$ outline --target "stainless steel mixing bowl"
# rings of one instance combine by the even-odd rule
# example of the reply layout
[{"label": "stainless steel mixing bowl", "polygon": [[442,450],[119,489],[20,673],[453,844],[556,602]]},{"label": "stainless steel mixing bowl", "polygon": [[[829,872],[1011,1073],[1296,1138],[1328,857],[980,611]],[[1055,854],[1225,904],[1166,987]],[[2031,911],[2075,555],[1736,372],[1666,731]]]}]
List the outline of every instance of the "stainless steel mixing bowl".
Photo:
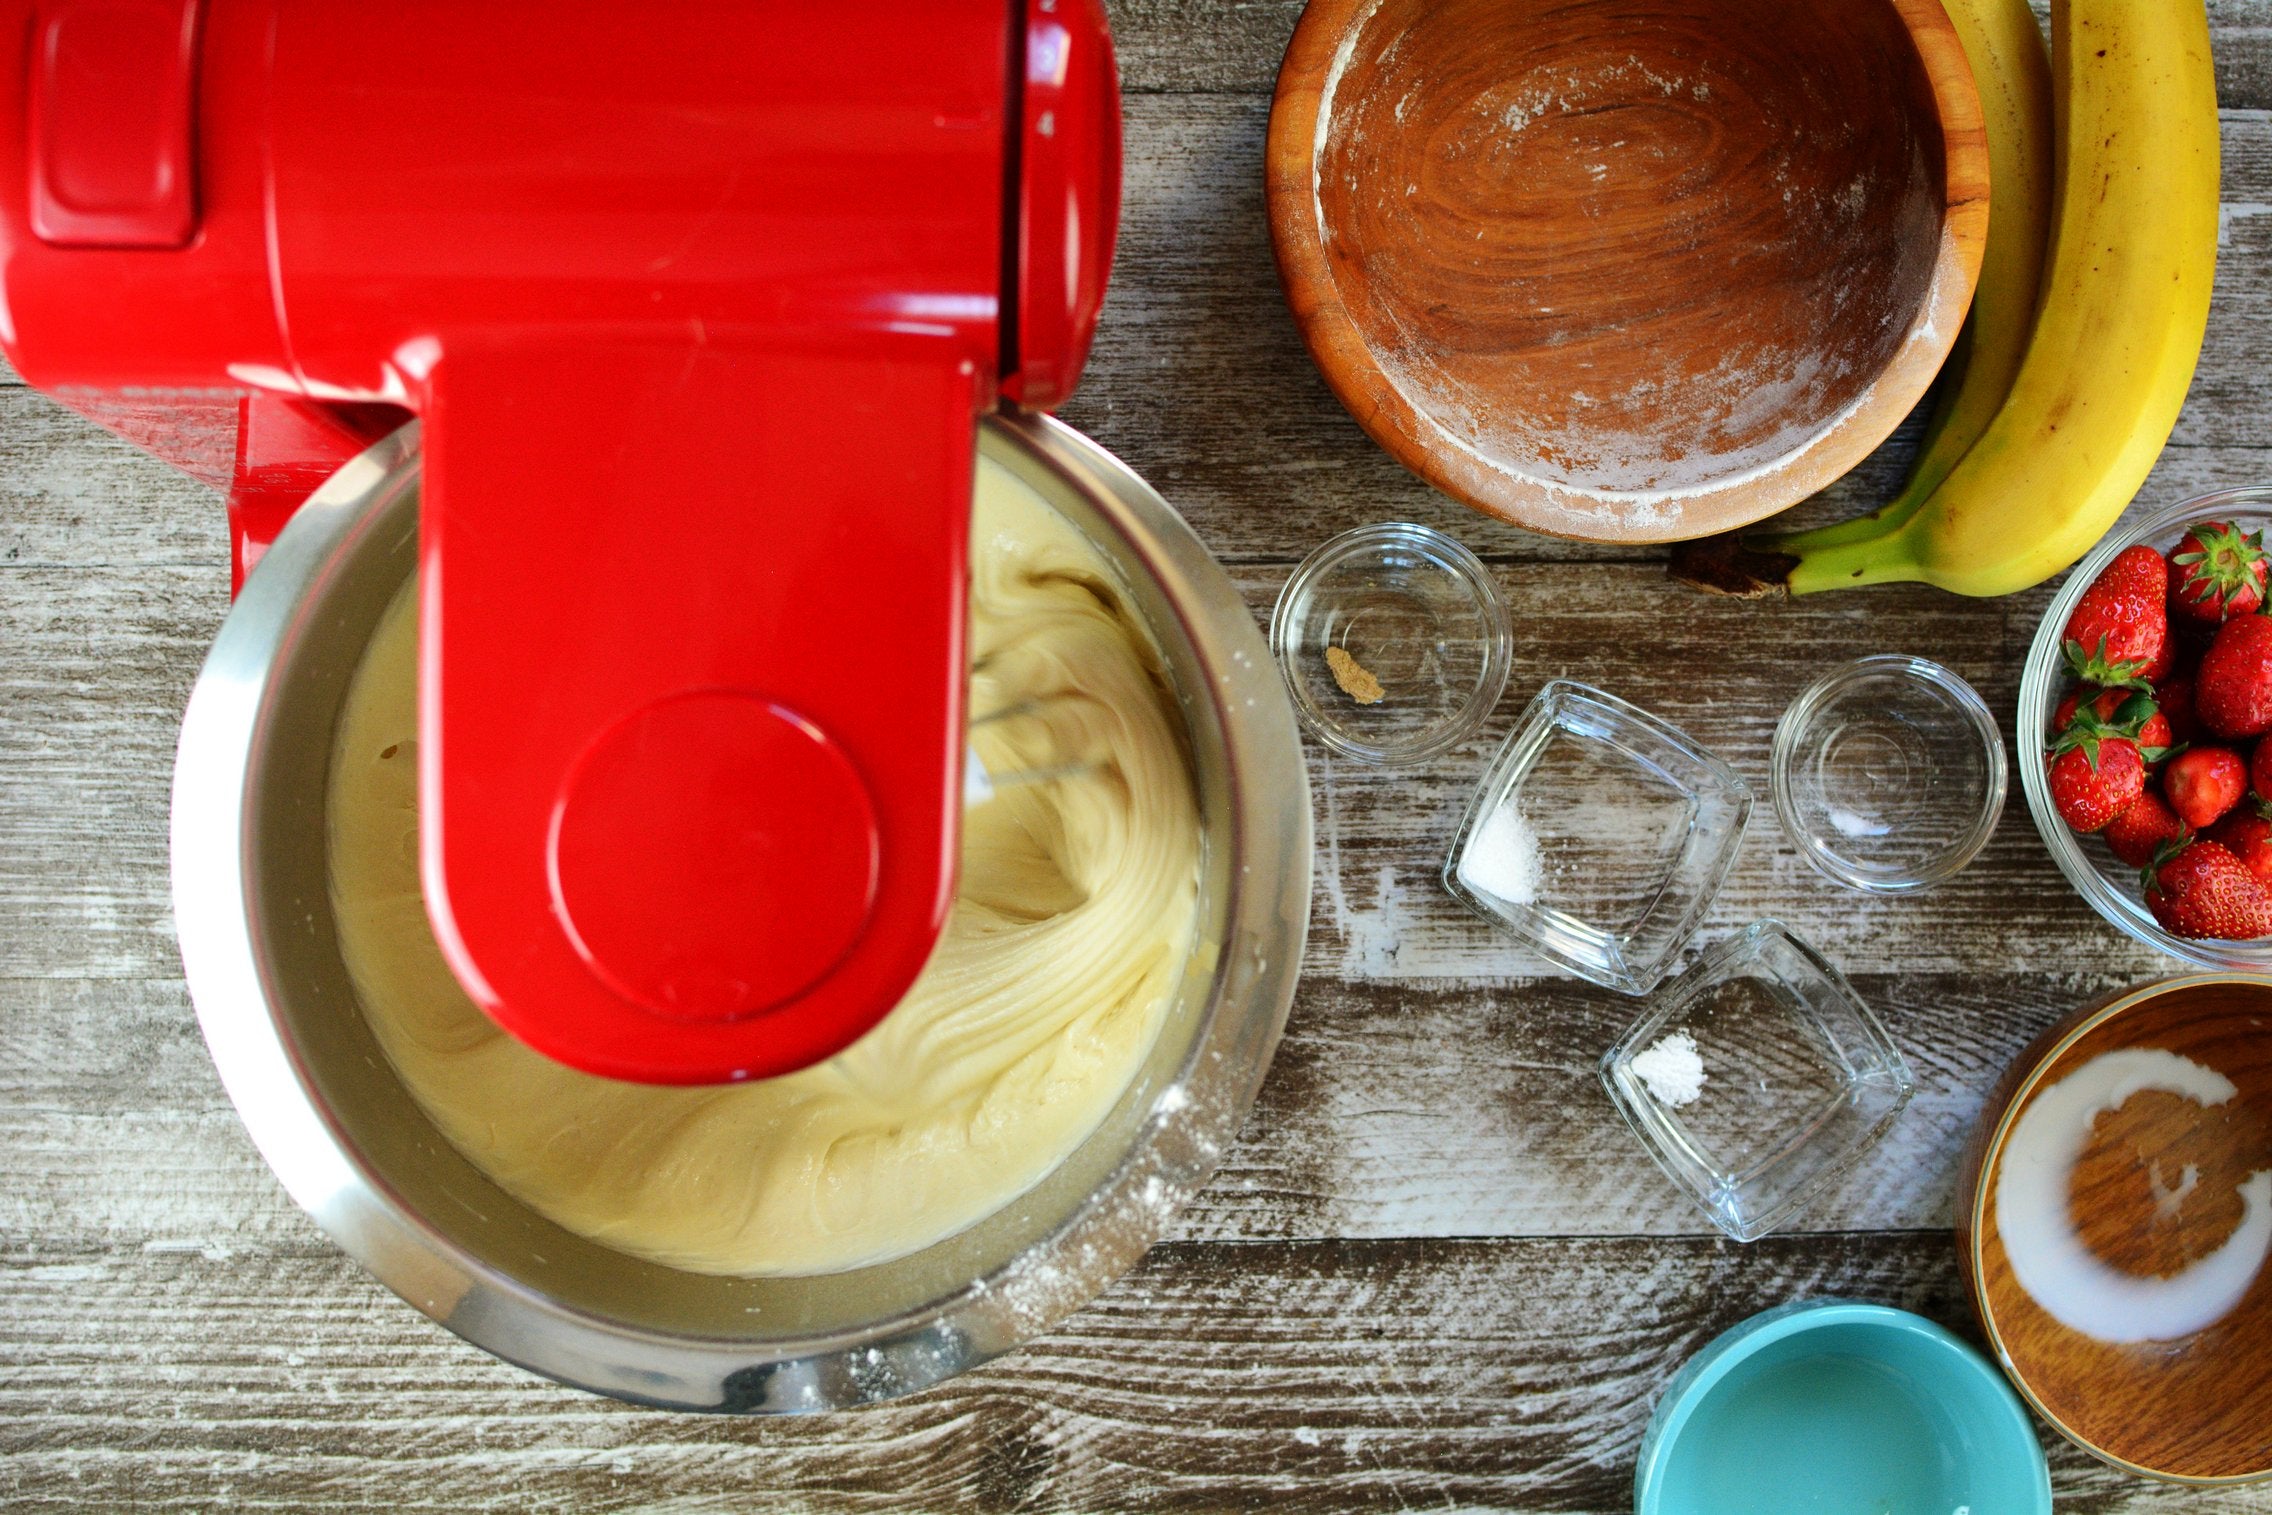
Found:
[{"label": "stainless steel mixing bowl", "polygon": [[1262,637],[1234,587],[1181,520],[1147,485],[1092,442],[1044,416],[991,417],[981,428],[981,450],[1030,484],[1101,546],[1154,634],[1183,708],[1206,835],[1197,949],[1153,1053],[1095,1133],[1040,1185],[974,1227],[897,1261],[829,1275],[742,1279],[688,1273],[612,1250],[556,1226],[506,1193],[454,1150],[408,1095],[366,1026],[340,955],[327,891],[325,793],[333,731],[346,686],[382,610],[414,567],[420,454],[415,423],[350,462],[298,512],[247,582],[200,673],[183,724],[171,809],[174,908],[190,990],[222,1079],[260,1150],[299,1205],[382,1282],[440,1323],[499,1357],[580,1387],[658,1406],[738,1412],[806,1412],[916,1391],[1036,1336],[1130,1267],[1213,1170],[1252,1102],[1284,1024],[1305,940],[1310,876],[1310,811],[1293,715]]}]

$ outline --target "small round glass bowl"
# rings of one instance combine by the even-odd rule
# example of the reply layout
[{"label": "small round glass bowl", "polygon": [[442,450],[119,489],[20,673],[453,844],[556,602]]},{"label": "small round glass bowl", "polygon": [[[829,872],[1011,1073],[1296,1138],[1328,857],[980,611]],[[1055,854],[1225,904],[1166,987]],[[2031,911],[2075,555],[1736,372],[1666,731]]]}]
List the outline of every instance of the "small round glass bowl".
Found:
[{"label": "small round glass bowl", "polygon": [[1994,718],[1972,686],[1939,664],[1917,657],[1889,654],[1867,657],[1825,673],[1789,704],[1777,725],[1771,757],[1772,794],[1783,828],[1811,866],[1840,884],[1878,894],[1903,894],[1925,889],[1959,872],[1983,847],[2000,819],[2007,788],[2007,760]]},{"label": "small round glass bowl", "polygon": [[1278,597],[1269,638],[1299,716],[1333,751],[1384,767],[1412,764],[1434,757],[1477,732],[1497,704],[1512,667],[1512,636],[1507,611],[1486,569],[1471,551],[1444,533],[1416,523],[1384,523],[1355,529],[1327,541],[1299,565]]},{"label": "small round glass bowl", "polygon": [[2054,861],[2075,889],[2109,922],[2132,937],[2181,960],[2206,967],[2259,972],[2272,970],[2272,938],[2249,941],[2193,940],[2163,931],[2143,903],[2137,870],[2116,859],[2100,837],[2079,835],[2066,826],[2051,802],[2043,759],[2057,705],[2071,686],[2061,653],[2061,633],[2086,588],[2119,552],[2142,541],[2166,552],[2195,524],[2232,519],[2248,530],[2272,525],[2272,486],[2255,486],[2202,495],[2165,508],[2105,537],[2062,584],[2039,624],[2023,667],[2015,732],[2022,749],[2019,766],[2030,813]]}]

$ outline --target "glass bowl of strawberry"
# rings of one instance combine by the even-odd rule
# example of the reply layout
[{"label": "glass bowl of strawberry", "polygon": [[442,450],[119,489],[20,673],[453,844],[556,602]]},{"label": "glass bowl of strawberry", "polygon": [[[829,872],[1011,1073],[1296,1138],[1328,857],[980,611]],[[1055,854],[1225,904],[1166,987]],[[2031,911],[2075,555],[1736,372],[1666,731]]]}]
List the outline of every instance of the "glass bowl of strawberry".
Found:
[{"label": "glass bowl of strawberry", "polygon": [[2268,602],[2265,527],[2272,522],[2272,486],[2205,494],[2157,513],[2104,540],[2060,588],[2036,633],[2023,671],[2018,716],[2023,787],[2035,822],[2058,868],[2102,916],[2132,936],[2190,963],[2225,968],[2272,970],[2272,602]]}]

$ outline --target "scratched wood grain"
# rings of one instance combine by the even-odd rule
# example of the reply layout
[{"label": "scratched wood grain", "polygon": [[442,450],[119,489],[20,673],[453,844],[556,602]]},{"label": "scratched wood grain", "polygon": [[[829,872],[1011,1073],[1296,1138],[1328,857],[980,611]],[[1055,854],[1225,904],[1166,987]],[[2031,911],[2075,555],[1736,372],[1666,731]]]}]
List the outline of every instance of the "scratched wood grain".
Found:
[{"label": "scratched wood grain", "polygon": [[[1265,92],[1275,78],[1281,55],[1302,10],[1300,0],[1106,0],[1120,59],[1124,89],[1130,93]],[[2231,107],[2256,107],[2272,104],[2272,29],[2260,0],[2209,0],[2221,103]],[[2049,0],[2029,0],[2041,23],[2047,23]]]},{"label": "scratched wood grain", "polygon": [[[1397,981],[1346,983],[1316,972],[1298,1005],[1268,1086],[1215,1184],[1180,1217],[1171,1234],[1189,1240],[1246,1241],[1696,1233],[1702,1221],[1642,1157],[1597,1085],[1594,1061],[1634,1013],[1632,1003],[1562,981],[1435,988]],[[170,980],[14,980],[0,1015],[0,1235],[78,1249],[168,1247],[263,1248],[296,1228],[205,1061],[181,986]],[[1985,1090],[2043,1025],[2130,974],[1863,975],[1855,981],[1904,1044],[1919,1091],[1888,1141],[1801,1221],[1800,1229],[1929,1228],[1952,1224],[1952,1182]]]},{"label": "scratched wood grain", "polygon": [[[1499,565],[1521,632],[1515,679],[1492,723],[1475,741],[1421,770],[1387,773],[1312,753],[1321,869],[1309,966],[1354,980],[1514,979],[1537,966],[1435,887],[1442,853],[1489,751],[1545,679],[1579,678],[1656,710],[1729,759],[1764,799],[1770,733],[1783,704],[1824,666],[1891,647],[1940,659],[1976,683],[1993,708],[2008,712],[2043,595],[1972,604],[1917,588],[1767,607],[1692,596],[1664,584],[1653,563]],[[48,566],[8,570],[0,633],[12,655],[0,669],[0,690],[19,713],[0,733],[0,800],[9,806],[10,844],[0,856],[0,900],[26,927],[0,937],[0,975],[151,976],[175,967],[166,903],[164,810],[174,722],[226,601],[209,562],[103,571]],[[1740,861],[1710,920],[1718,931],[1768,913],[1784,917],[1854,972],[1964,969],[1991,950],[2009,968],[2062,969],[2094,918],[2060,887],[2014,788],[2001,828],[1982,858],[1950,884],[1912,899],[1857,906],[1805,870],[1762,801]],[[1245,579],[1259,614],[1284,574],[1276,569]],[[2107,943],[2094,961],[2143,969],[2156,960]],[[1731,666],[1734,648],[1792,648]],[[1675,607],[1653,624],[1637,625],[1639,607]]]},{"label": "scratched wood grain", "polygon": [[[667,1510],[1627,1508],[1636,1437],[1667,1375],[1716,1330],[1769,1303],[1826,1292],[1904,1304],[1962,1326],[1947,1227],[1956,1151],[1992,1078],[2032,1033],[2075,1002],[2170,966],[2109,936],[2056,878],[2016,797],[1989,851],[1958,881],[1914,900],[1860,904],[1809,874],[1762,810],[1705,939],[1774,913],[1842,963],[1906,1048],[1920,1091],[1891,1139],[1790,1236],[1744,1249],[1711,1238],[1631,1144],[1596,1086],[1593,1059],[1633,1013],[1632,1003],[1542,973],[1435,885],[1443,844],[1487,751],[1545,678],[1582,677],[1665,713],[1730,758],[1763,792],[1768,734],[1787,696],[1832,660],[1895,647],[1949,662],[2010,719],[2019,658],[2049,591],[1978,604],[1913,589],[1754,607],[1699,600],[1662,582],[1661,554],[1551,542],[1483,521],[1424,489],[1367,442],[1313,374],[1277,293],[1261,210],[1260,149],[1269,90],[1296,1],[1130,0],[1112,7],[1129,92],[1126,218],[1119,268],[1089,377],[1065,416],[1128,459],[1185,511],[1261,613],[1297,558],[1333,531],[1376,519],[1419,519],[1456,531],[1489,560],[1516,613],[1521,651],[1508,698],[1484,736],[1419,773],[1386,777],[1311,755],[1320,865],[1306,978],[1270,1082],[1219,1178],[1140,1268],[1051,1339],[906,1403],[786,1425],[655,1415],[560,1389],[487,1359],[393,1300],[324,1242],[260,1165],[206,1060],[178,973],[167,901],[164,812],[175,721],[225,603],[225,542],[213,497],[0,374],[0,1507],[31,1509]],[[2272,2],[2216,0],[2227,214],[2210,342],[2185,415],[2139,507],[2272,473]],[[2054,1446],[2063,1511],[2272,1511],[2272,1494],[2192,1494],[2123,1478]],[[1910,442],[1905,431],[1813,511],[1858,510],[1892,489]]]},{"label": "scratched wood grain", "polygon": [[[1168,1243],[1065,1330],[929,1393],[851,1414],[766,1422],[661,1414],[562,1391],[454,1344],[315,1241],[260,1252],[0,1253],[12,1309],[0,1350],[0,1496],[15,1510],[297,1508],[333,1503],[406,1511],[1087,1510],[1617,1509],[1630,1506],[1630,1464],[1649,1411],[1670,1373],[1721,1328],[1796,1293],[1876,1299],[1963,1325],[1959,1289],[1945,1236],[1895,1232],[1774,1240],[1745,1249],[1718,1240],[1332,1241],[1265,1247]],[[2121,1477],[2060,1444],[2051,1447],[2060,1510],[2074,1512],[2272,1511],[2268,1493],[2185,1493]]]}]

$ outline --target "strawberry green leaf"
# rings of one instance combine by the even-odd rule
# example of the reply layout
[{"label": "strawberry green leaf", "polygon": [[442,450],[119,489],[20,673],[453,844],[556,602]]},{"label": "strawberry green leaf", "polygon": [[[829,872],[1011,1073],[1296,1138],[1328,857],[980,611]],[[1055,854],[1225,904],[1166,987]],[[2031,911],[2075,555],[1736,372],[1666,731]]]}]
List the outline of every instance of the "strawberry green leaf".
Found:
[{"label": "strawberry green leaf", "polygon": [[2079,681],[2108,688],[2131,688],[2145,691],[2151,687],[2144,676],[2149,661],[2144,659],[2113,659],[2108,654],[2108,639],[2102,635],[2095,650],[2086,650],[2080,642],[2070,639],[2063,646],[2063,652],[2072,673]]}]

